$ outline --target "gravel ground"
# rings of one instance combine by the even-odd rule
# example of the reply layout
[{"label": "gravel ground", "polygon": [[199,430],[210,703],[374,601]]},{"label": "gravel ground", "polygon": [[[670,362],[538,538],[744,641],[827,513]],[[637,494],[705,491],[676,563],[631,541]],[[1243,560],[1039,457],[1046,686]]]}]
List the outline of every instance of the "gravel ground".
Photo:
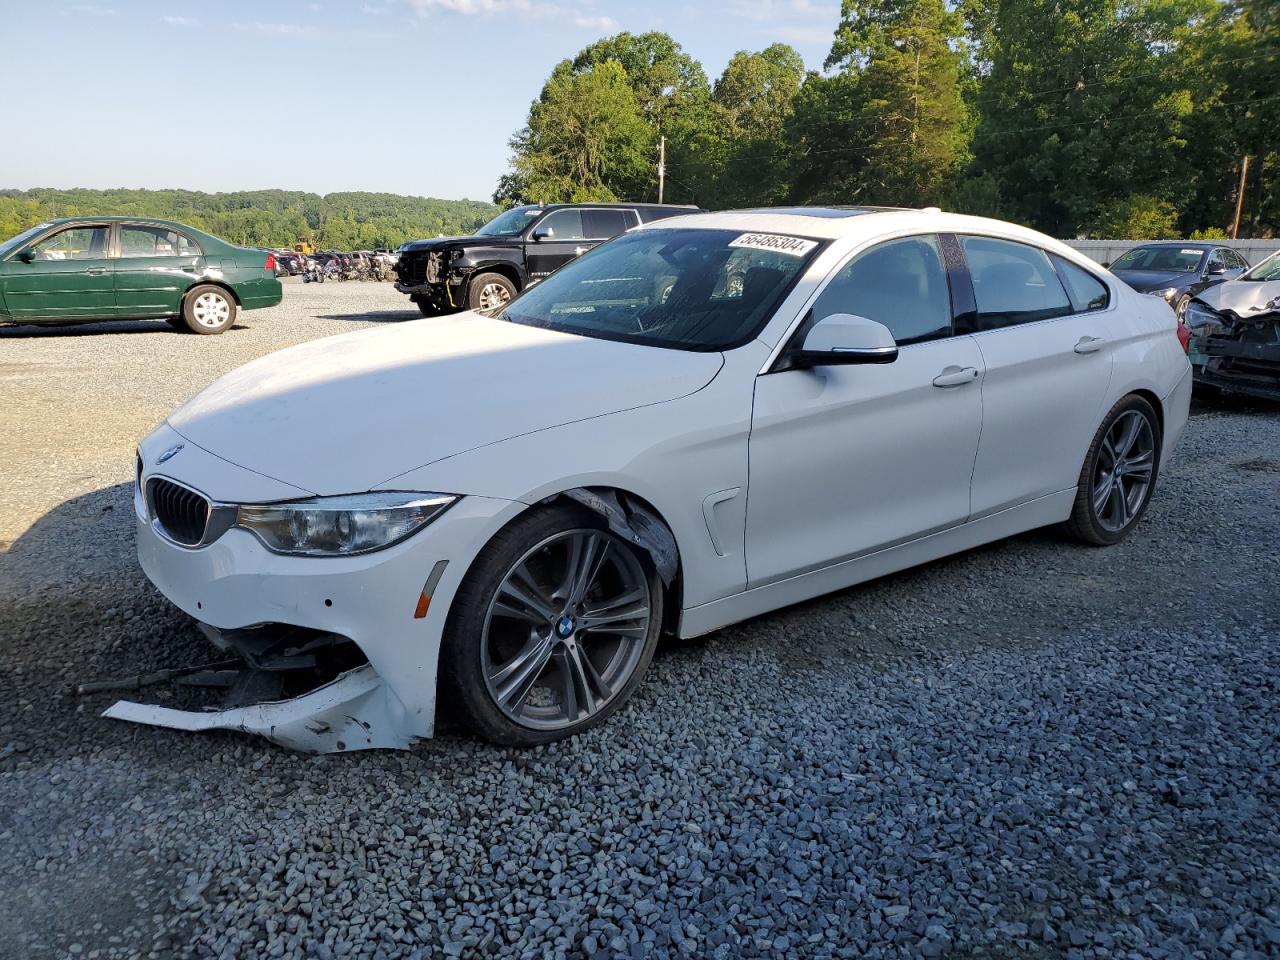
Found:
[{"label": "gravel ground", "polygon": [[1280,409],[1202,403],[1139,531],[1116,549],[1084,549],[1040,531],[661,650],[638,697],[607,725],[567,744],[521,753],[448,733],[404,753],[306,757],[234,734],[192,735],[99,720],[109,696],[78,702],[65,693],[72,680],[131,674],[204,654],[190,623],[146,584],[133,559],[129,490],[134,442],[171,408],[221,372],[281,345],[414,315],[386,285],[289,286],[282,307],[247,315],[224,337],[179,336],[163,325],[123,324],[58,331],[0,330],[0,753],[0,957],[664,956],[1267,957],[1280,952]]}]

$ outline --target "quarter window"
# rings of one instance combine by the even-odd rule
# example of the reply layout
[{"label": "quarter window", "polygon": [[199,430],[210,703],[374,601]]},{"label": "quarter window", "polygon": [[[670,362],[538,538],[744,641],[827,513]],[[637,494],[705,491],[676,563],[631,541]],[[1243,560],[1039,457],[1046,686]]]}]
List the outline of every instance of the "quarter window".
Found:
[{"label": "quarter window", "polygon": [[819,320],[837,312],[865,317],[886,325],[900,345],[951,336],[951,304],[944,264],[937,236],[919,236],[886,242],[859,255],[839,270],[815,303],[812,316]]},{"label": "quarter window", "polygon": [[1062,258],[1055,255],[1053,259],[1068,293],[1073,310],[1077,313],[1103,309],[1109,304],[1109,291],[1105,284],[1088,271]]},{"label": "quarter window", "polygon": [[1001,328],[1069,315],[1074,311],[1065,289],[1046,253],[1038,248],[1020,243],[984,237],[965,236],[961,240],[973,285],[977,310],[977,331]]},{"label": "quarter window", "polygon": [[157,226],[130,225],[120,227],[120,257],[127,258],[159,257],[170,256],[198,256],[202,252],[198,246],[186,236],[164,227]]},{"label": "quarter window", "polygon": [[109,230],[108,226],[80,226],[63,230],[37,243],[33,247],[37,260],[80,260],[103,259],[107,257]]},{"label": "quarter window", "polygon": [[535,232],[546,235],[547,239],[559,241],[583,240],[587,238],[583,230],[582,211],[577,209],[557,210],[548,215],[538,226]]}]

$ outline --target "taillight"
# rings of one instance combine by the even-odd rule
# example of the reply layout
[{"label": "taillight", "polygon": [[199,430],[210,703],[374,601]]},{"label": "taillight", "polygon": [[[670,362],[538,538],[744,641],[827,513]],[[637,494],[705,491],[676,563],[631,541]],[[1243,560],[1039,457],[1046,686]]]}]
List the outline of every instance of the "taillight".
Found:
[{"label": "taillight", "polygon": [[276,260],[273,253],[268,253],[264,267],[265,270],[274,273],[276,269]]},{"label": "taillight", "polygon": [[1189,354],[1189,350],[1191,338],[1191,332],[1189,327],[1183,319],[1179,318],[1177,326],[1177,337],[1185,353]]}]

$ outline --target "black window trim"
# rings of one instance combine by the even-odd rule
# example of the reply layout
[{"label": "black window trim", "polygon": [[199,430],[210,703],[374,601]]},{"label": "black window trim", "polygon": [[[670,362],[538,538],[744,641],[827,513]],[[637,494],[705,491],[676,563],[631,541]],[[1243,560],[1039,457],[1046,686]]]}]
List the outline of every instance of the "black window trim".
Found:
[{"label": "black window trim", "polygon": [[[1113,309],[1116,302],[1115,291],[1112,284],[1090,269],[1067,259],[1060,254],[1032,242],[986,233],[965,232],[951,235],[959,248],[959,255],[963,263],[963,274],[974,303],[974,326],[970,333],[976,335],[993,333],[1076,317],[1105,312]],[[1046,256],[1071,309],[1069,313],[988,329],[977,329],[976,295],[974,291],[971,272],[964,254],[962,241],[964,237],[995,240],[1029,247],[1039,251]],[[1100,283],[1107,290],[1108,300],[1104,307],[1077,311],[1071,301],[1070,291],[1057,263],[1059,258],[1081,269]]]}]

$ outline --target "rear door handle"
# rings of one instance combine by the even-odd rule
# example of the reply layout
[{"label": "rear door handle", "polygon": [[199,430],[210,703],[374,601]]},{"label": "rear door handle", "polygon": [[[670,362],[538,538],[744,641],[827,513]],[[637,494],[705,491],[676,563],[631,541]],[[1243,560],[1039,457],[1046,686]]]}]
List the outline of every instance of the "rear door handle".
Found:
[{"label": "rear door handle", "polygon": [[90,268],[86,271],[89,276],[99,276],[103,275],[107,272],[106,268]]},{"label": "rear door handle", "polygon": [[974,382],[978,376],[978,370],[974,367],[960,367],[952,365],[945,368],[932,382],[934,386],[942,388],[961,386]]},{"label": "rear door handle", "polygon": [[1094,353],[1101,349],[1105,342],[1105,338],[1100,338],[1088,336],[1083,336],[1077,343],[1074,348],[1074,352],[1081,355]]}]

